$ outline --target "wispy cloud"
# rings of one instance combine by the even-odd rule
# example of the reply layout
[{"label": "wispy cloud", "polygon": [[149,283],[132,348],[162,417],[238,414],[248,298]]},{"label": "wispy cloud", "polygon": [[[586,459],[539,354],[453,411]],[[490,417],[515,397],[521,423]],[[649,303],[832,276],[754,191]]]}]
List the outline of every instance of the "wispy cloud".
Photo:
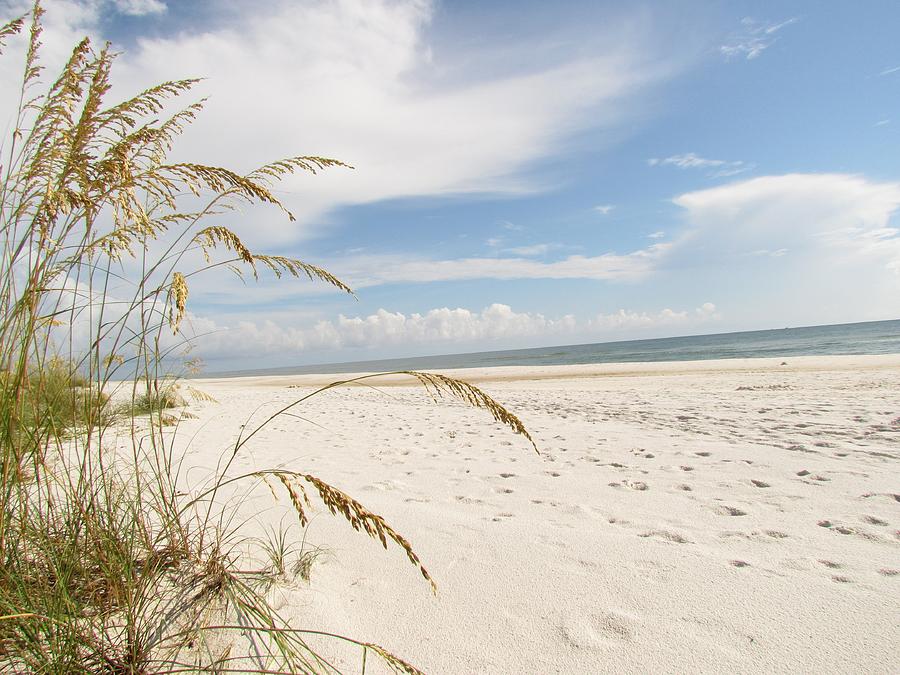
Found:
[{"label": "wispy cloud", "polygon": [[900,72],[900,66],[894,66],[896,67],[891,67],[881,71],[879,74],[880,76],[884,76],[899,72]]},{"label": "wispy cloud", "polygon": [[593,210],[602,214],[603,215],[608,215],[615,207],[616,205],[608,204],[601,205],[595,206]]},{"label": "wispy cloud", "polygon": [[767,49],[777,41],[775,34],[782,29],[799,21],[799,16],[777,23],[762,22],[746,16],[741,22],[741,30],[732,35],[719,49],[721,54],[727,59],[739,58],[743,57],[749,60],[757,58]]},{"label": "wispy cloud", "polygon": [[541,261],[524,258],[498,258],[494,257],[449,259],[445,260],[426,259],[410,260],[408,256],[371,256],[335,261],[325,266],[356,289],[391,283],[422,283],[479,279],[593,279],[630,282],[645,278],[652,273],[670,245],[666,243],[659,243],[625,254],[608,253],[596,256],[573,255],[556,261]]},{"label": "wispy cloud", "polygon": [[[592,43],[558,50],[549,62],[528,36],[503,36],[504,51],[516,58],[484,58],[470,49],[435,49],[431,39],[439,32],[447,45],[467,37],[432,25],[442,17],[436,3],[425,0],[361,0],[253,3],[216,0],[210,10],[225,8],[217,22],[159,36],[142,37],[126,48],[115,69],[113,99],[175,77],[205,77],[194,95],[209,97],[200,122],[179,140],[174,159],[190,159],[246,171],[285,155],[312,154],[339,158],[355,166],[357,171],[332,170],[315,177],[293,176],[281,184],[279,194],[299,221],[289,228],[279,214],[265,210],[254,211],[254,226],[245,243],[255,248],[297,244],[328,227],[327,214],[340,207],[400,198],[473,194],[526,194],[555,187],[532,170],[537,160],[562,155],[571,136],[587,129],[616,129],[628,122],[641,93],[686,63],[679,55],[661,56],[654,46],[653,26],[624,16],[620,25],[612,21]],[[51,14],[43,37],[50,70],[65,57],[80,34],[103,32],[113,0],[60,3]],[[118,13],[145,14],[165,11],[162,0],[115,0]],[[0,90],[0,109],[12,104],[16,92]],[[31,4],[23,0],[13,0],[14,8]]]},{"label": "wispy cloud", "polygon": [[648,238],[653,239],[660,239],[666,236],[664,231],[657,231],[647,235]]},{"label": "wispy cloud", "polygon": [[514,247],[505,250],[506,252],[523,256],[533,256],[544,255],[552,249],[557,247],[557,245],[543,243],[534,245]]},{"label": "wispy cloud", "polygon": [[706,169],[710,177],[726,177],[736,175],[752,169],[755,165],[740,161],[730,161],[705,158],[693,153],[686,153],[663,158],[652,158],[647,161],[649,166],[674,166],[680,169]]}]

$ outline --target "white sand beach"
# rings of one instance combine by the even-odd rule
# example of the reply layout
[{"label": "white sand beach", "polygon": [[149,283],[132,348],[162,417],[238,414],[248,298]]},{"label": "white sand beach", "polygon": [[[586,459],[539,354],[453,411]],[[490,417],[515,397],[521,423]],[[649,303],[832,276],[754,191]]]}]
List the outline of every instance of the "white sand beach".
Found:
[{"label": "white sand beach", "polygon": [[[299,581],[273,593],[273,603],[297,625],[377,643],[430,673],[769,672],[897,672],[900,647],[900,355],[481,369],[446,372],[477,384],[518,415],[536,439],[540,454],[484,412],[447,399],[437,404],[409,379],[327,391],[272,422],[237,459],[234,471],[277,466],[311,473],[343,490],[380,515],[409,540],[438,585],[437,596],[395,545],[387,550],[321,509],[309,528],[306,542],[328,549],[313,565],[310,583]],[[346,376],[304,376],[192,380],[217,401],[191,404],[196,419],[182,421],[177,436],[192,447],[186,463],[207,471],[251,416],[256,421],[321,384]],[[287,510],[263,509],[272,498],[265,489],[251,503],[264,521],[291,523]],[[361,650],[335,648],[336,665],[356,673]],[[382,672],[371,657],[366,672]]]}]

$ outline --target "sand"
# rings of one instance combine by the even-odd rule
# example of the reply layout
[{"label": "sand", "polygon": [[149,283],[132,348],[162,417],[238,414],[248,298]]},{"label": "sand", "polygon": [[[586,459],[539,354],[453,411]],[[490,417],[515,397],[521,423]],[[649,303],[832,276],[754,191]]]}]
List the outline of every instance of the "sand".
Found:
[{"label": "sand", "polygon": [[[437,596],[397,547],[386,550],[326,512],[313,518],[306,540],[328,551],[314,562],[309,583],[298,580],[272,593],[272,602],[298,625],[378,643],[430,673],[762,672],[898,672],[900,640],[900,355],[891,355],[462,370],[448,373],[474,381],[520,416],[536,440],[541,453],[481,412],[450,401],[434,404],[419,387],[397,382],[327,391],[270,424],[238,459],[235,471],[276,466],[313,473],[351,494],[408,538],[439,586]],[[218,399],[190,406],[197,419],[183,421],[177,435],[191,446],[187,461],[199,476],[214,464],[240,427],[342,375],[209,379],[191,383]],[[246,503],[263,523],[293,522],[264,490]],[[361,650],[331,646],[337,665],[357,673]],[[370,657],[368,672],[381,672]]]}]

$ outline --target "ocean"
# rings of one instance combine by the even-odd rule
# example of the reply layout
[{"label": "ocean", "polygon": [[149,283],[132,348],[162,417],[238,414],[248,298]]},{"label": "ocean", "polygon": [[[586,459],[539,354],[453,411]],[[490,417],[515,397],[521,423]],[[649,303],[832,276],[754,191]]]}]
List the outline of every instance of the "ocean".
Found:
[{"label": "ocean", "polygon": [[673,361],[818,355],[881,354],[900,353],[900,320],[884,321],[662,338],[535,348],[322,364],[214,373],[206,373],[201,377],[224,376],[314,374],[350,372],[471,368],[498,366],[557,365],[603,363]]}]

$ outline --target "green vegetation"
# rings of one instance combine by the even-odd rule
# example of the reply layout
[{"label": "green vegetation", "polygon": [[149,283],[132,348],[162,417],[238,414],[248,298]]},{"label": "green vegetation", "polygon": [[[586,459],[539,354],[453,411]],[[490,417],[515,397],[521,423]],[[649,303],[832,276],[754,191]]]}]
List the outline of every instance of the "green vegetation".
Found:
[{"label": "green vegetation", "polygon": [[[259,539],[228,515],[235,505],[222,497],[238,483],[264,484],[287,495],[300,525],[307,525],[311,496],[386,547],[393,541],[431,581],[406,539],[354,499],[311,474],[277,469],[235,473],[232,462],[263,427],[313,395],[303,396],[222,449],[223,460],[204,485],[186,483],[165,410],[184,403],[164,367],[178,351],[192,276],[226,266],[256,275],[259,270],[322,281],[349,293],[349,288],[325,270],[299,260],[252,253],[232,230],[209,222],[243,204],[258,202],[286,211],[270,188],[285,175],[347,165],[322,157],[292,157],[242,175],[224,168],[166,160],[175,138],[201,109],[200,102],[170,113],[171,101],[191,91],[196,80],[168,81],[111,106],[106,102],[114,56],[106,45],[97,51],[87,39],[78,43],[60,74],[46,87],[40,62],[41,8],[36,4],[31,14],[0,27],[0,49],[21,32],[28,46],[19,107],[11,134],[0,146],[0,567],[0,671],[54,673],[240,672],[336,672],[306,641],[315,631],[288,625],[266,601],[265,589],[287,575],[307,577],[318,550],[294,543],[284,530]],[[489,411],[495,419],[531,439],[518,419],[476,387],[438,375],[408,373],[434,395],[447,394]],[[417,669],[378,646],[332,635],[380,659],[399,672],[416,673]],[[117,387],[130,386],[129,403],[111,408]]]}]

